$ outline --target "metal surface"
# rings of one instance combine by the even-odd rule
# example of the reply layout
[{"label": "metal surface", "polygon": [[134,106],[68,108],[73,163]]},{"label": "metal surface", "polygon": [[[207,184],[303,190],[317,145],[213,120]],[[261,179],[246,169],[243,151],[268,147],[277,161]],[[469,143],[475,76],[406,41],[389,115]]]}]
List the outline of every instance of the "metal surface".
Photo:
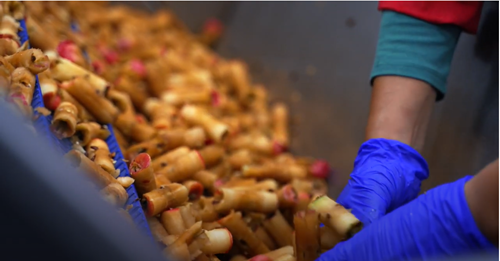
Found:
[{"label": "metal surface", "polygon": [[[284,100],[291,106],[294,118],[292,149],[299,154],[325,158],[331,162],[337,172],[332,182],[332,196],[336,196],[346,183],[359,147],[363,141],[371,92],[368,80],[376,47],[380,18],[376,2],[149,2],[133,3],[133,5],[152,10],[165,7],[171,8],[193,31],[199,31],[204,20],[212,16],[218,17],[226,24],[226,32],[217,49],[224,57],[241,58],[249,63],[254,80],[267,86],[275,99]],[[437,104],[428,133],[426,145],[423,154],[429,163],[431,176],[423,185],[423,190],[457,179],[467,174],[474,174],[486,164],[498,157],[498,2],[486,2],[478,36],[463,34],[457,47],[448,82],[448,93],[444,101]]]}]

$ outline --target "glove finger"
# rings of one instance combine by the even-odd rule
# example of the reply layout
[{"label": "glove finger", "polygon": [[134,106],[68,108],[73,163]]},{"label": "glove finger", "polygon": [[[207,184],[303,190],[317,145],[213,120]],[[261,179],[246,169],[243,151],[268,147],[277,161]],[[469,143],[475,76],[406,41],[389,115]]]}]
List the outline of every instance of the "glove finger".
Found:
[{"label": "glove finger", "polygon": [[353,214],[366,226],[370,224],[375,220],[385,215],[386,211],[386,207],[387,202],[382,197],[372,190],[359,185],[355,183],[355,179],[351,179],[349,183],[344,189],[337,199],[337,202],[346,208],[351,209]]}]

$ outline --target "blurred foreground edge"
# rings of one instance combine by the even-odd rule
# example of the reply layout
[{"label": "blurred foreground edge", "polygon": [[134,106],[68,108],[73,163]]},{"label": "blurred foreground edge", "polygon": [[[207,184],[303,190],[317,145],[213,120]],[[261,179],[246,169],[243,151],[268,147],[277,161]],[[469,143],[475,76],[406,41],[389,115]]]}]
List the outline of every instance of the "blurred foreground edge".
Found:
[{"label": "blurred foreground edge", "polygon": [[99,196],[96,190],[92,188],[84,176],[80,175],[63,160],[62,155],[58,155],[48,142],[37,137],[4,101],[0,101],[0,161],[3,170],[0,176],[0,201],[2,208],[0,219],[0,242],[1,260],[91,260],[95,261],[104,260],[136,261],[143,260],[154,261],[166,260],[153,241],[133,226]]}]

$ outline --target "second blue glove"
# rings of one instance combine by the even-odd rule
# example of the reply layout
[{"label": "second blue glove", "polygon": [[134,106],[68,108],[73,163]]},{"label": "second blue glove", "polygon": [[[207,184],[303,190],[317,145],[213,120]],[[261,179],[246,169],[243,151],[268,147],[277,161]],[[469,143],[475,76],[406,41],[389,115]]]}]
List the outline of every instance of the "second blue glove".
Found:
[{"label": "second blue glove", "polygon": [[411,202],[397,209],[376,221],[347,241],[339,243],[331,250],[324,253],[317,261],[354,261],[369,260],[373,261],[412,260],[432,260],[443,257],[456,257],[460,255],[482,252],[498,253],[498,249],[487,240],[478,228],[468,206],[464,190],[464,185],[472,177],[468,176],[452,183],[442,185],[428,191]]}]

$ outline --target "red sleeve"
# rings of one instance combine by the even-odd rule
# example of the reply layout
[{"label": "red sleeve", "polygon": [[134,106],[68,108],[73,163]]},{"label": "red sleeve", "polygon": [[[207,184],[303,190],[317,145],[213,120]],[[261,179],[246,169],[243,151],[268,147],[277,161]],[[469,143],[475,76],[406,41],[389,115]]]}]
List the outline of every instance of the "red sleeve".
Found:
[{"label": "red sleeve", "polygon": [[476,2],[470,1],[380,1],[378,9],[381,10],[388,10],[397,12],[423,20],[430,23],[441,24],[451,24],[459,26],[465,31],[469,33],[476,34],[480,18],[483,2],[481,1]]}]

